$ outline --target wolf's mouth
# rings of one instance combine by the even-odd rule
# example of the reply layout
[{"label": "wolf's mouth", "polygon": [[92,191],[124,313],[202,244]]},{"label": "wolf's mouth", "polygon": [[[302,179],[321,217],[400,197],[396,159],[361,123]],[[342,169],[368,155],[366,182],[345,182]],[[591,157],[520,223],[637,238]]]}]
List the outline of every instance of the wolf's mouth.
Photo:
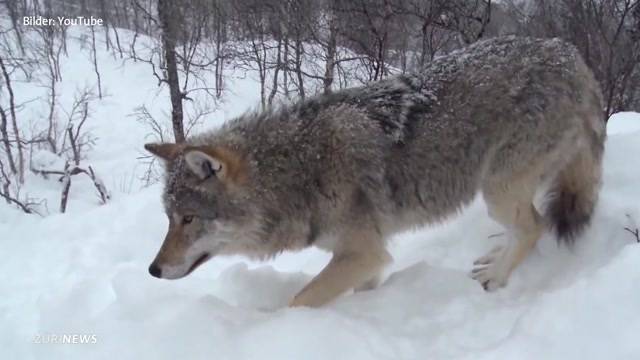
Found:
[{"label": "wolf's mouth", "polygon": [[208,260],[211,256],[209,253],[204,253],[197,259],[189,269],[185,275],[185,276],[191,273],[192,272],[199,266]]}]

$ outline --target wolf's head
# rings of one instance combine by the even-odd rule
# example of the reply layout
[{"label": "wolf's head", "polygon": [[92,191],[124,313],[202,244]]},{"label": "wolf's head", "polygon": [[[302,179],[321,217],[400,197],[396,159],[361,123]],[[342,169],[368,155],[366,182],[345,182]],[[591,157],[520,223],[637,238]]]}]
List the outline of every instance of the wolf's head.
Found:
[{"label": "wolf's head", "polygon": [[251,231],[251,208],[244,190],[247,177],[247,162],[236,151],[222,147],[198,146],[166,143],[162,144],[146,144],[144,148],[163,160],[166,166],[166,180],[163,203],[170,224],[164,241],[155,259],[149,267],[149,272],[156,277],[168,279],[177,279],[187,275],[200,265],[219,253],[234,253],[234,248],[247,241],[247,231]]}]

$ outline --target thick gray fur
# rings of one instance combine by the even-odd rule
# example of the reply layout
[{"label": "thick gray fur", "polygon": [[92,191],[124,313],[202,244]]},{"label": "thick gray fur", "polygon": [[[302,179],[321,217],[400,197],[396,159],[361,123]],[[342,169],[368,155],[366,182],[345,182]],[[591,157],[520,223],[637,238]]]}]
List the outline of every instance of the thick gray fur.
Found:
[{"label": "thick gray fur", "polygon": [[[547,223],[562,235],[575,235],[591,216],[600,180],[600,162],[605,137],[601,95],[599,86],[573,46],[557,39],[547,40],[513,37],[481,41],[467,48],[436,59],[419,74],[398,76],[365,85],[307,99],[291,105],[247,113],[214,130],[189,138],[188,145],[224,147],[239,155],[246,163],[247,181],[230,192],[215,178],[198,181],[181,157],[168,163],[165,204],[169,213],[177,209],[194,212],[203,218],[202,234],[226,238],[227,247],[219,253],[241,253],[260,258],[272,256],[284,250],[298,249],[314,244],[335,251],[344,235],[365,227],[383,242],[398,231],[439,221],[463,208],[481,191],[498,184],[524,184],[538,188],[546,181],[552,184]],[[581,156],[583,165],[570,167]],[[536,181],[518,182],[526,177],[535,177]]]}]

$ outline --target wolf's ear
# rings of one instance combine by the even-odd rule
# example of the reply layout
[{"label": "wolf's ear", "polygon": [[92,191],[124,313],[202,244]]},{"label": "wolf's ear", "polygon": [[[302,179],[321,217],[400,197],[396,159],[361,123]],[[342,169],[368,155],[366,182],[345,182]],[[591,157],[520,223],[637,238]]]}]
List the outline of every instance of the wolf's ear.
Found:
[{"label": "wolf's ear", "polygon": [[235,186],[243,184],[247,181],[248,167],[245,157],[241,155],[238,151],[230,149],[226,147],[212,146],[199,146],[197,147],[187,148],[184,155],[186,163],[192,172],[196,174],[199,178],[204,179],[214,176],[230,186]]},{"label": "wolf's ear", "polygon": [[165,160],[174,160],[179,154],[182,148],[180,145],[172,143],[148,143],[144,145],[145,149],[154,155],[159,157]]},{"label": "wolf's ear", "polygon": [[191,150],[186,152],[185,157],[186,162],[192,172],[202,179],[205,179],[215,175],[222,178],[226,172],[225,167],[221,161],[200,150]]}]

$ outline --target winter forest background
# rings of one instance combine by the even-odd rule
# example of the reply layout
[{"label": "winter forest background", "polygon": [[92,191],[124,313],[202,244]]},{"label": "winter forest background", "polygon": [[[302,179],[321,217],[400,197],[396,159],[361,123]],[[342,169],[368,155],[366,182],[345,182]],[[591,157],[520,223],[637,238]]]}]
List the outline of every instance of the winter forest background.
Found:
[{"label": "winter forest background", "polygon": [[[640,166],[640,1],[636,0],[31,0],[0,0],[0,359],[207,359],[581,359],[640,359]],[[540,37],[560,37],[576,45],[602,86],[606,102],[602,119],[608,119],[602,190],[592,224],[572,249],[558,245],[553,237],[545,234],[534,251],[513,274],[507,287],[490,294],[468,276],[473,260],[505,240],[501,227],[489,219],[481,196],[461,214],[440,224],[395,236],[389,247],[394,260],[378,289],[346,295],[320,309],[286,308],[286,304],[328,261],[329,255],[313,248],[260,263],[237,257],[215,258],[184,279],[170,282],[153,278],[146,272],[165,234],[168,223],[162,205],[162,166],[142,148],[145,142],[178,141],[244,113],[420,69],[435,58],[482,39],[510,34]],[[24,25],[24,17],[100,18],[102,25],[52,26]],[[75,343],[61,340],[76,334]]]},{"label": "winter forest background", "polygon": [[[146,63],[158,86],[169,88],[172,126],[169,132],[143,105],[132,112],[161,139],[173,138],[180,142],[195,124],[203,121],[226,96],[229,75],[238,69],[255,71],[258,77],[261,107],[384,78],[396,73],[417,72],[433,58],[484,38],[512,34],[539,37],[560,37],[576,45],[602,85],[606,101],[605,116],[622,111],[640,111],[640,8],[636,0],[508,0],[496,2],[488,0],[221,0],[4,0],[0,9],[3,19],[0,37],[0,63],[2,71],[0,112],[2,116],[0,126],[3,156],[1,164],[2,196],[28,212],[34,209],[17,195],[26,171],[35,171],[28,158],[35,149],[44,148],[67,159],[71,164],[52,172],[68,177],[82,172],[95,179],[92,169],[78,166],[91,142],[91,135],[83,127],[95,103],[109,94],[102,81],[102,65],[95,54],[99,49],[122,61]],[[81,49],[93,64],[94,79],[79,92],[69,109],[60,109],[59,81],[73,73],[62,73],[60,63],[69,55],[69,42],[81,42]],[[70,34],[68,26],[25,26],[22,19],[29,16],[102,18],[102,26],[89,26],[87,31],[77,36]],[[27,131],[21,129],[27,120],[21,111],[36,102],[48,104],[47,122]],[[16,103],[12,84],[18,82],[31,82],[47,89],[46,93],[22,103]],[[102,201],[106,201],[106,190],[97,178],[96,185]],[[48,170],[40,169],[43,176],[49,175]]]}]

